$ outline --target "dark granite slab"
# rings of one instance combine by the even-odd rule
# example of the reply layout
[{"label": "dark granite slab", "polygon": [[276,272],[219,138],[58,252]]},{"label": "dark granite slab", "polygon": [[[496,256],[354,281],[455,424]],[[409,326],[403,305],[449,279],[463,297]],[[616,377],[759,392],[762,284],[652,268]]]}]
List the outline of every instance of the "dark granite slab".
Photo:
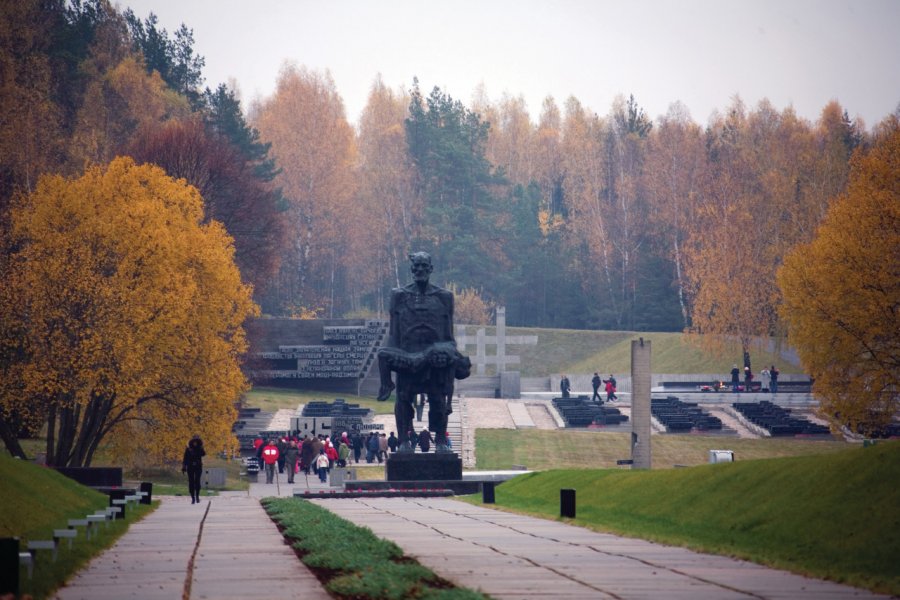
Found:
[{"label": "dark granite slab", "polygon": [[386,478],[387,482],[408,481],[445,481],[462,480],[462,459],[455,453],[394,453],[389,456],[386,465]]}]

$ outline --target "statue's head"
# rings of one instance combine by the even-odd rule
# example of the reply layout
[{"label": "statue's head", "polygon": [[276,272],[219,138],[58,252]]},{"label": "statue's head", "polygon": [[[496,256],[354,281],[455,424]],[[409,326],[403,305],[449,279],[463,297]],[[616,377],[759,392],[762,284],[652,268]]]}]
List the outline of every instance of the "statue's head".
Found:
[{"label": "statue's head", "polygon": [[409,253],[408,257],[411,263],[411,271],[414,277],[415,281],[420,282],[422,281],[427,282],[433,269],[430,255],[426,252],[420,252]]}]

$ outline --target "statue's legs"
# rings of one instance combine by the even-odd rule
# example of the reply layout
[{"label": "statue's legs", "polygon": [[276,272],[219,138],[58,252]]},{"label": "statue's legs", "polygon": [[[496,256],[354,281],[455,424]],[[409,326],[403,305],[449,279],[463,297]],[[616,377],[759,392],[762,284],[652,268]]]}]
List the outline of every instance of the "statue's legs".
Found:
[{"label": "statue's legs", "polygon": [[407,392],[398,393],[395,403],[395,422],[397,430],[398,439],[400,444],[400,451],[411,451],[413,450],[409,442],[409,432],[413,430],[413,417],[415,412],[414,401],[415,395]]},{"label": "statue's legs", "polygon": [[387,353],[379,352],[378,357],[378,364],[380,380],[380,386],[377,398],[378,401],[386,401],[395,387],[391,377],[391,370]]},{"label": "statue's legs", "polygon": [[434,436],[434,440],[437,452],[448,451],[447,444],[447,427],[448,423],[450,398],[444,394],[436,393],[432,393],[428,395],[429,407],[429,429]]}]

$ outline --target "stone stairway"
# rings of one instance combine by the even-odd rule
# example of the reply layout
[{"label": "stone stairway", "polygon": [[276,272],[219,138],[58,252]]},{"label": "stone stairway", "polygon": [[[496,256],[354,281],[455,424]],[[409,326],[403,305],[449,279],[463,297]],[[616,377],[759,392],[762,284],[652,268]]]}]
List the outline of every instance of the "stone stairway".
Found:
[{"label": "stone stairway", "polygon": [[[464,419],[463,410],[459,396],[457,394],[452,401],[452,407],[453,411],[449,417],[448,422],[448,435],[451,441],[452,450],[462,456],[463,443],[463,423]],[[428,402],[425,403],[421,421],[414,418],[414,425],[417,432],[428,427]],[[432,446],[432,453],[435,448]]]}]

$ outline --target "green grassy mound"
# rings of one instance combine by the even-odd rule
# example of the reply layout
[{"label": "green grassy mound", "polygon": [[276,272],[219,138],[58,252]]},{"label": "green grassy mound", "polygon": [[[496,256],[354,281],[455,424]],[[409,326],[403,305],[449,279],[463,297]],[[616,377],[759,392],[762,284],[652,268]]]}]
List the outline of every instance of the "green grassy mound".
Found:
[{"label": "green grassy mound", "polygon": [[[630,373],[631,355],[631,341],[641,337],[652,342],[653,348],[652,367],[654,373],[682,374],[699,373],[721,373],[724,379],[734,364],[742,361],[742,353],[739,343],[733,342],[716,351],[701,349],[686,336],[679,333],[651,332],[601,331],[508,327],[507,335],[533,335],[538,337],[537,345],[514,345],[507,348],[507,354],[520,356],[520,362],[516,367],[524,377],[540,377],[561,373],[591,373],[598,370],[601,374],[615,373],[622,374]],[[777,364],[782,373],[802,373],[801,367],[789,363],[781,357],[757,348],[750,348],[752,362],[757,372],[764,365]],[[474,335],[480,327],[468,325],[464,327],[468,335]],[[484,327],[487,335],[495,335],[495,327]],[[475,347],[469,346],[465,353],[472,354]]]},{"label": "green grassy mound", "polygon": [[310,502],[298,499],[268,498],[262,503],[270,515],[279,524],[285,537],[291,540],[303,563],[310,567],[332,595],[338,598],[366,600],[386,599],[474,600],[485,599],[482,594],[453,586],[413,560],[404,556],[401,549],[392,542],[380,539],[367,528],[359,527]]},{"label": "green grassy mound", "polygon": [[[69,519],[82,519],[88,514],[108,506],[108,497],[61,475],[54,470],[28,462],[14,459],[5,454],[0,454],[0,479],[2,486],[0,497],[0,537],[20,537],[20,551],[24,551],[28,540],[50,540],[54,529],[65,529]],[[99,527],[99,534],[87,541],[82,528],[70,551],[67,541],[61,541],[56,562],[52,562],[48,552],[38,552],[32,579],[28,579],[24,568],[20,572],[20,589],[23,594],[31,594],[35,599],[45,598],[93,557],[114,543],[127,529],[128,525],[152,510],[149,506],[128,507],[127,520],[116,520],[108,527]]]},{"label": "green grassy mound", "polygon": [[829,454],[749,461],[656,471],[594,470],[559,470],[523,475],[496,488],[497,506],[559,519],[559,489],[575,488],[577,496],[577,524],[713,553],[736,556],[772,566],[887,593],[900,595],[900,468],[900,441]]}]

